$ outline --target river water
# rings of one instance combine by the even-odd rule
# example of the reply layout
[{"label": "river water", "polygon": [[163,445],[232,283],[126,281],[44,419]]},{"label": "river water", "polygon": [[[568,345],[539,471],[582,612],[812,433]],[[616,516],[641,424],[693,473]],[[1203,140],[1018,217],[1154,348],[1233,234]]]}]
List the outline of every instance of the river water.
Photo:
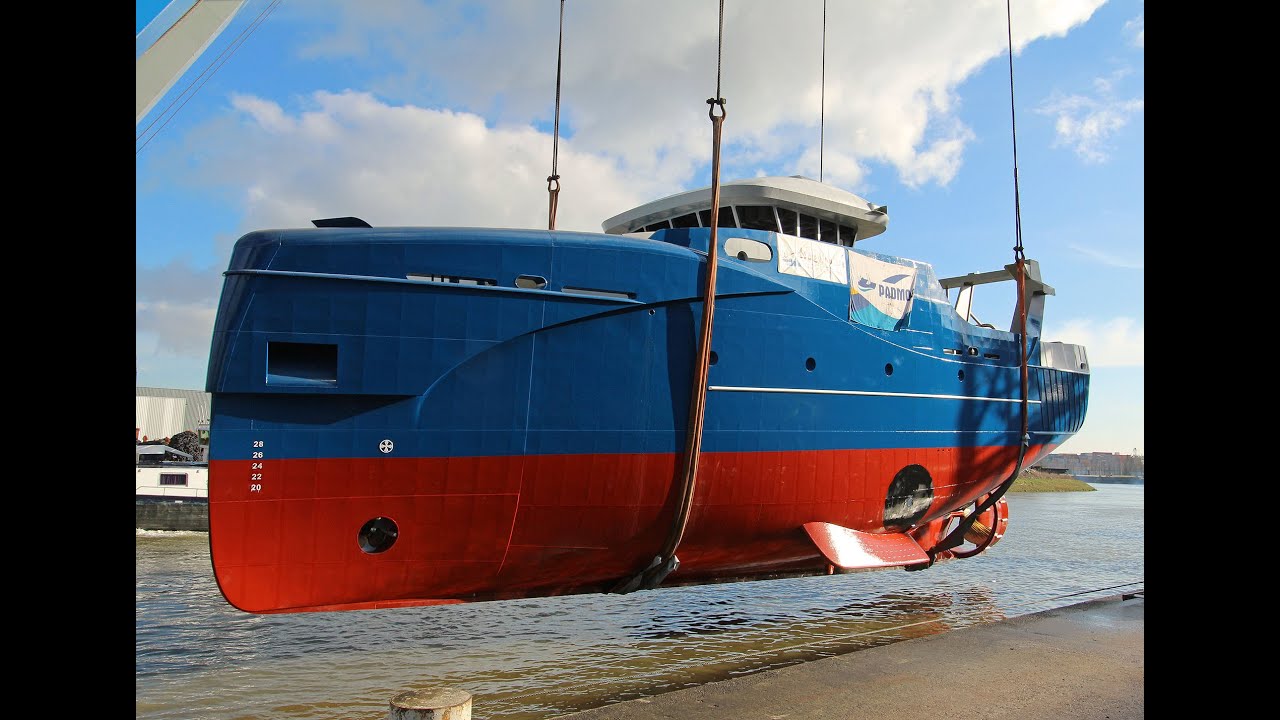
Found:
[{"label": "river water", "polygon": [[1144,485],[1098,484],[1096,492],[1009,494],[1010,522],[1006,537],[975,559],[948,561],[920,573],[892,569],[832,576],[665,589],[625,595],[589,595],[419,608],[261,616],[242,613],[223,601],[212,575],[206,533],[136,532],[136,717],[140,719],[248,718],[385,719],[390,698],[402,691],[447,683],[472,692],[476,720],[542,720],[579,710],[911,638],[1053,608],[1129,590],[1144,579]]}]

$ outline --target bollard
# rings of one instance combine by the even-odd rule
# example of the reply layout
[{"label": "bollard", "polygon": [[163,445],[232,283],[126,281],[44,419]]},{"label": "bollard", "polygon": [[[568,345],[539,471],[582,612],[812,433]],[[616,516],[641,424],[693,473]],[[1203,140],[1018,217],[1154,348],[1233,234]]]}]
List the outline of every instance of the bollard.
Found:
[{"label": "bollard", "polygon": [[388,720],[471,720],[472,697],[469,692],[453,687],[442,686],[402,692],[391,699]]}]

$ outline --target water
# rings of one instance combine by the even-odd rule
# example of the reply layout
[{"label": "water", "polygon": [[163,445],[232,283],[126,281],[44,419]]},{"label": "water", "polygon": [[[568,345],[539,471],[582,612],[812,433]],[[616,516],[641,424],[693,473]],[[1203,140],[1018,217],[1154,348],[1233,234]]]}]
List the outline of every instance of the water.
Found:
[{"label": "water", "polygon": [[623,595],[591,595],[387,610],[259,616],[236,611],[221,598],[211,572],[206,533],[136,533],[136,715],[137,719],[203,718],[386,718],[389,699],[401,691],[440,684],[456,685],[473,693],[477,720],[540,720],[591,707],[1057,607],[1121,591],[1060,596],[1144,580],[1144,485],[1099,484],[1095,493],[1011,493],[1009,532],[999,544],[975,558],[942,563],[922,572],[887,570],[832,576],[667,589]]}]

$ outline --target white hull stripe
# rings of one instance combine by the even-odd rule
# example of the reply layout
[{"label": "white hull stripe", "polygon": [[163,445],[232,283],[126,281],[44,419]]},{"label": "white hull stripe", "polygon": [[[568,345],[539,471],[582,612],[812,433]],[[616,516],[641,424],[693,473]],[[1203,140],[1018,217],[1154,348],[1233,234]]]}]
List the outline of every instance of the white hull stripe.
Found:
[{"label": "white hull stripe", "polygon": [[[1019,399],[937,394],[867,391],[795,388],[777,388],[726,386],[709,386],[708,389],[714,391],[741,392],[842,395],[942,399],[995,402],[1022,403]],[[1041,404],[1039,400],[1028,400],[1029,404]]]}]

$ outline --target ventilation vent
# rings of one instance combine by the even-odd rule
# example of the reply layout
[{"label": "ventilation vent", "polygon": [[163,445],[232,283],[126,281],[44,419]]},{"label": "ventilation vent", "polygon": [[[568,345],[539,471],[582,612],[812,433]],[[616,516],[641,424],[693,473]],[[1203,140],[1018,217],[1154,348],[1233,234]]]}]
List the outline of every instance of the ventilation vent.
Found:
[{"label": "ventilation vent", "polygon": [[318,228],[334,227],[343,228],[372,228],[370,224],[360,218],[348,216],[342,217],[318,219],[312,220],[313,225]]}]

